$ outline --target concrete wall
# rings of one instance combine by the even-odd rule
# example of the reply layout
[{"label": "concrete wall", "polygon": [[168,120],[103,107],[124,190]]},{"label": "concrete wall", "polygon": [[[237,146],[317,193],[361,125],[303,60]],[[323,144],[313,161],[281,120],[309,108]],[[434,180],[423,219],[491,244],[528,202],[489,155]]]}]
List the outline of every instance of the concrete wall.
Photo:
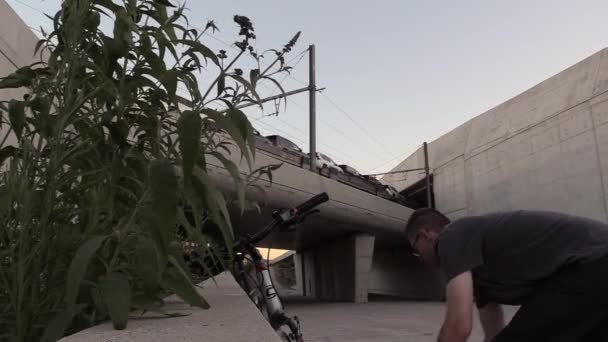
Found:
[{"label": "concrete wall", "polygon": [[296,266],[298,262],[301,262],[300,257],[296,258],[296,254],[294,251],[290,251],[277,258],[270,261],[269,271],[270,271],[273,282],[277,291],[281,297],[292,296],[301,296],[302,294],[301,265]]},{"label": "concrete wall", "polygon": [[[38,61],[39,57],[34,56],[33,52],[38,39],[29,28],[4,0],[0,0],[0,77],[4,77],[16,70],[18,68]],[[24,91],[9,89],[0,89],[0,101],[5,101],[14,98],[22,98]],[[15,144],[15,137],[10,137],[6,144]],[[0,140],[4,135],[0,134]]]},{"label": "concrete wall", "polygon": [[[322,192],[326,192],[330,200],[319,207],[320,213],[310,217],[293,232],[277,232],[261,242],[260,246],[293,250],[303,250],[355,232],[367,232],[383,240],[393,240],[400,237],[402,229],[412,210],[399,204],[328,178],[291,164],[285,163],[273,173],[272,183],[263,178],[254,183],[264,188],[264,192],[256,191],[251,187],[248,192],[249,198],[257,201],[261,204],[263,211],[261,215],[253,210],[242,215],[236,206],[232,220],[233,225],[239,228],[241,233],[250,234],[256,232],[267,224],[273,209],[297,205]],[[234,183],[230,174],[221,163],[213,158],[209,157],[207,163],[210,174],[218,183],[221,190],[227,193],[234,191]],[[268,165],[281,163],[273,155],[257,151],[253,169]],[[238,153],[232,153],[229,158],[237,164],[243,176],[247,177],[248,167]]]},{"label": "concrete wall", "polygon": [[[606,183],[608,178],[608,51],[605,49],[502,104],[480,115],[458,127],[429,144],[429,161],[434,177],[436,206],[453,218],[469,214],[478,214],[493,211],[515,209],[540,209],[555,210],[607,221]],[[402,175],[388,175],[382,179],[402,190],[419,179],[413,176],[404,181]],[[396,167],[395,170],[423,166],[423,157],[420,149]]]},{"label": "concrete wall", "polygon": [[303,277],[305,289],[304,295],[327,301],[338,301],[367,302],[368,297],[375,238],[367,234],[353,234],[309,249],[297,252],[303,261]]},{"label": "concrete wall", "polygon": [[396,248],[390,248],[378,249],[374,250],[372,269],[369,288],[369,293],[372,294],[389,296],[420,300],[441,300],[444,296],[444,279],[441,273],[428,267],[410,253],[409,249],[405,247],[400,247]]},{"label": "concrete wall", "polygon": [[229,273],[224,273],[215,277],[215,282],[210,279],[201,284],[202,288],[196,288],[205,298],[211,306],[208,310],[204,310],[190,306],[174,295],[165,298],[165,305],[164,310],[169,313],[184,314],[180,317],[173,317],[151,312],[133,312],[126,329],[122,330],[114,330],[111,323],[104,323],[82,331],[59,340],[63,342],[85,342],[94,341],[117,342],[158,342],[173,341],[188,342],[203,341],[226,342],[281,342],[280,338],[250,299]]}]

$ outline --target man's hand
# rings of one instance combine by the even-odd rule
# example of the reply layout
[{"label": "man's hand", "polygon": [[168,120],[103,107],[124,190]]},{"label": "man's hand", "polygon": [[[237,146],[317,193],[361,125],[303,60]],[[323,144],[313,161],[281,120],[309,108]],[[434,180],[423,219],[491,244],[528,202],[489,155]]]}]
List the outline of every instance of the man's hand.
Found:
[{"label": "man's hand", "polygon": [[480,320],[482,324],[485,336],[484,341],[487,342],[491,342],[496,336],[505,326],[504,316],[502,306],[498,304],[491,303],[479,309],[479,314]]},{"label": "man's hand", "polygon": [[471,333],[472,328],[473,294],[473,285],[471,273],[467,271],[455,277],[448,282],[446,291],[447,303],[446,315],[437,342],[466,342]]}]

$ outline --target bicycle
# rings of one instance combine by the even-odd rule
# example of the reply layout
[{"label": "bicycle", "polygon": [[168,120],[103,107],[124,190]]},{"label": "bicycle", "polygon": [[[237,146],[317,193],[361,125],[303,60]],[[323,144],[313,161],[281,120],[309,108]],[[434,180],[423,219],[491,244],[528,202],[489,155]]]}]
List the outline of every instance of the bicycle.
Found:
[{"label": "bicycle", "polygon": [[[273,220],[259,232],[251,236],[242,236],[233,244],[234,260],[233,275],[239,284],[262,313],[283,341],[290,342],[304,342],[298,317],[288,317],[284,310],[282,301],[273,283],[268,266],[255,245],[261,241],[277,228],[283,231],[293,231],[295,225],[302,223],[310,215],[319,211],[315,208],[330,199],[326,193],[321,193],[296,207],[276,210],[272,215]],[[199,258],[190,256],[188,262],[196,268],[196,264],[202,262],[207,264],[206,270],[210,268],[209,259],[202,260]],[[213,267],[219,272],[217,263]],[[204,269],[199,264],[198,269]]]}]

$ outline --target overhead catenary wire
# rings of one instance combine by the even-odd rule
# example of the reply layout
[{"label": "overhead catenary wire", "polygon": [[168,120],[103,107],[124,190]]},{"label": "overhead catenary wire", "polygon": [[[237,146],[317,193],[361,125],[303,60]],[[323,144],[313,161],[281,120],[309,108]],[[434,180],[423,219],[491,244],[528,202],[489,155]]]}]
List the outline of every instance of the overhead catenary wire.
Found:
[{"label": "overhead catenary wire", "polygon": [[[46,16],[47,14],[43,11],[28,4],[20,0],[7,0],[10,2],[14,1],[15,2],[31,9]],[[191,93],[181,84],[179,83],[178,82],[177,89],[182,91],[187,94]],[[41,29],[33,27],[28,25],[29,28],[39,33],[44,34],[44,33]]]},{"label": "overhead catenary wire", "polygon": [[[321,117],[318,117],[319,122],[332,130],[339,135],[340,135],[348,141],[359,145],[365,147],[366,150],[371,153],[370,155],[377,158],[381,158],[378,154],[368,149],[368,144],[366,144],[361,140],[350,137],[343,131]],[[294,105],[299,108],[303,112],[307,112],[306,108],[297,102],[289,98],[288,102]]]},{"label": "overhead catenary wire", "polygon": [[[297,66],[306,55],[307,49],[305,49],[293,57],[285,63],[288,65],[297,59],[299,59],[293,67]],[[46,16],[47,15],[43,11],[28,4],[20,0],[8,0],[13,1],[19,4],[42,14]],[[290,136],[295,139],[299,140],[301,142],[305,142],[298,138],[293,135],[281,130],[279,130],[275,127],[268,124],[266,125],[282,133]],[[210,34],[204,33],[208,36],[214,39],[219,41],[224,44],[229,46],[231,46],[224,41]],[[189,94],[187,89],[180,84],[179,83],[177,89]],[[31,26],[27,26],[31,29],[40,33],[44,33],[41,30]],[[292,125],[283,120],[279,120],[286,124],[292,128],[296,128]],[[281,83],[291,74],[287,73],[283,79]],[[189,25],[191,26],[196,28],[194,25]],[[239,49],[238,48],[234,46],[235,49]],[[332,150],[335,148],[331,148]]]},{"label": "overhead catenary wire", "polygon": [[[19,4],[37,12],[45,16],[45,18],[48,14],[41,10],[21,0],[7,0],[10,2],[14,1]],[[204,34],[209,37],[231,48],[239,50],[239,48],[226,42],[223,40],[209,33],[205,32]],[[297,58],[302,59],[308,50],[305,49],[286,63],[287,65]],[[308,84],[295,78],[291,74],[287,73],[285,77],[291,78],[300,83],[304,85],[308,85]],[[193,27],[203,32],[204,30],[197,26],[189,23],[185,23],[189,26]],[[38,32],[42,33],[42,31],[31,26],[28,27]],[[261,62],[262,65],[269,66],[265,63]]]},{"label": "overhead catenary wire", "polygon": [[[390,149],[376,138],[366,129],[354,119],[351,115],[328,96],[325,92],[321,92],[321,95],[336,109],[344,115],[357,127],[366,135],[379,146],[380,146],[383,152],[388,155],[394,157],[394,155],[389,152]],[[281,82],[281,85],[286,78],[290,78],[301,84],[301,85],[308,86],[308,83],[302,81],[294,77],[291,73],[287,73]],[[230,47],[238,49],[236,46],[233,46],[218,38],[210,34],[204,33],[208,36],[211,37],[221,43]],[[305,53],[308,50],[304,50],[301,54]],[[304,56],[302,55],[299,61],[301,61]],[[297,56],[287,63],[288,64],[298,56]]]},{"label": "overhead catenary wire", "polygon": [[[322,92],[321,93],[328,101],[333,106],[340,112],[346,116],[351,122],[361,130],[372,140],[381,147],[383,152],[392,157],[394,157],[389,151],[388,153],[388,148],[371,135],[364,127],[354,120],[354,118],[338,105],[327,95]],[[230,48],[235,49],[240,51],[240,49],[233,44],[230,44],[214,35],[204,32],[205,35]],[[282,83],[286,78],[290,78],[305,86],[308,86],[308,83],[302,81],[294,77],[291,73],[287,73],[283,79],[280,83]],[[303,59],[304,55],[308,50],[308,48],[294,57],[289,61],[286,64],[290,63],[297,58],[300,58],[298,63]],[[190,24],[192,27],[200,29],[195,25]],[[325,125],[332,127],[333,126],[324,122]],[[260,62],[263,66],[268,66],[262,62]],[[346,136],[342,131],[341,135]],[[268,89],[268,88],[264,83],[263,85]],[[335,131],[340,131],[334,128]],[[252,58],[255,57],[248,55]]]},{"label": "overhead catenary wire", "polygon": [[[232,44],[230,44],[223,40],[211,34],[207,33],[205,33],[205,35],[217,41],[230,48],[231,48],[238,50],[240,49]],[[302,81],[296,78],[292,75],[288,73],[286,76],[287,77],[292,79],[305,86],[308,86],[308,83]],[[268,65],[262,62],[260,63],[264,66],[267,67]],[[309,50],[307,49],[302,52],[303,54]],[[288,64],[292,61],[290,61],[285,64]],[[299,55],[295,56],[299,58]],[[196,29],[196,26],[192,26],[195,27]]]},{"label": "overhead catenary wire", "polygon": [[[256,122],[269,128],[304,145],[306,145],[307,141],[297,136],[270,124],[267,122],[260,120]],[[340,154],[344,154],[344,152],[339,150],[324,143],[319,144],[328,149],[336,152]],[[340,158],[333,153],[324,152],[337,162],[340,161],[344,161],[344,159]],[[285,123],[285,121],[282,122]]]},{"label": "overhead catenary wire", "polygon": [[[304,145],[308,142],[302,138],[278,128],[275,126],[263,121],[259,121],[257,122],[279,133],[283,134],[283,135],[292,139],[295,141],[300,143]],[[327,153],[326,151],[326,154],[336,161],[338,161],[342,160],[342,158],[338,158],[334,153]],[[342,153],[342,151],[337,150],[334,148],[323,143],[320,143],[329,150],[336,151],[334,152]]]},{"label": "overhead catenary wire", "polygon": [[323,92],[320,94],[335,108],[341,113],[343,114],[371,140],[375,142],[381,149],[385,153],[390,156],[395,156],[388,152],[388,147],[382,143],[376,138],[371,134],[370,134],[368,130],[361,125],[349,114],[326,94]]},{"label": "overhead catenary wire", "polygon": [[422,148],[422,144],[420,144],[415,147],[415,148],[404,154],[402,154],[384,162],[375,167],[368,169],[367,169],[365,173],[368,174],[393,162],[396,160],[401,159],[401,161],[400,162],[417,151],[421,148]]},{"label": "overhead catenary wire", "polygon": [[[321,95],[323,95],[331,105],[344,115],[356,126],[366,135],[379,146],[386,155],[392,157],[392,161],[400,157],[401,156],[395,156],[388,152],[388,148],[372,135],[361,125],[349,114],[326,94],[321,91]],[[205,33],[206,35],[227,46],[232,48],[239,49],[235,46],[233,46],[218,38],[211,34]],[[290,74],[285,75],[303,85],[307,86],[308,84],[299,80]],[[319,121],[328,126],[332,127],[333,126],[320,119]],[[338,133],[345,137],[347,136],[343,133]],[[341,131],[333,127],[336,132]],[[290,103],[296,103],[292,99]],[[257,121],[265,116],[261,116]],[[390,161],[382,165],[382,166],[390,162]],[[303,108],[301,105],[298,107]]]},{"label": "overhead catenary wire", "polygon": [[[355,157],[343,151],[332,146],[328,145],[324,143],[320,143],[320,145],[322,145],[340,154],[349,158],[356,159]],[[279,120],[279,121],[297,131],[304,135],[306,135],[306,133],[297,127],[290,124],[286,121],[281,119],[278,117],[275,118]],[[332,158],[337,159],[341,159],[343,158],[334,158],[337,156],[332,156]],[[347,161],[343,159],[342,162],[343,161]]]},{"label": "overhead catenary wire", "polygon": [[[297,59],[297,61],[293,67],[294,68],[303,60],[308,50],[305,49],[290,59],[286,64],[288,65],[292,62]],[[41,10],[31,5],[20,0],[9,0],[19,4],[46,16],[47,14]],[[326,125],[340,135],[351,141],[351,139],[344,132],[338,129],[324,120],[320,120],[322,124]],[[205,32],[205,35],[227,46],[237,49],[237,47],[229,44],[215,36]],[[279,84],[282,84],[288,77],[304,85],[308,84],[294,77],[289,72],[285,75]],[[189,93],[187,89],[180,84],[177,89],[185,93]],[[29,25],[29,28],[42,34],[43,31]],[[354,159],[354,157],[340,150],[340,154]],[[296,128],[282,119],[278,119],[282,122],[292,128]],[[339,150],[326,144],[321,144],[333,150],[337,151]],[[303,107],[292,100],[290,101],[301,107]],[[336,159],[342,159],[335,156],[331,156]],[[261,64],[267,66],[262,61]],[[300,130],[296,129],[304,134],[306,134]],[[198,27],[191,25],[189,25],[196,28]],[[303,142],[303,140],[299,139],[298,140]],[[350,118],[353,122],[355,121],[351,118]],[[283,131],[282,133],[287,133]]]},{"label": "overhead catenary wire", "polygon": [[304,144],[307,143],[307,142],[301,139],[290,133],[280,129],[268,123],[260,121],[259,123],[264,126],[268,127],[273,130],[279,133],[283,134],[287,137],[289,137],[295,140],[296,141]]},{"label": "overhead catenary wire", "polygon": [[[299,59],[293,67],[297,66],[304,57],[308,49],[306,49],[290,59],[286,64],[290,64],[294,60]],[[231,48],[238,49],[237,47],[229,44],[223,40],[215,36],[205,32],[205,35]],[[279,84],[286,80],[288,77],[293,79],[306,86],[308,86],[308,84],[298,80],[289,73],[287,73]],[[264,118],[269,116],[263,114],[262,116],[254,119],[255,122],[259,122]],[[330,150],[339,151],[335,147],[331,147],[326,144],[321,144],[332,149]],[[294,126],[287,123],[284,120],[278,119],[290,127],[295,128]],[[306,135],[306,134],[297,127],[296,130]],[[342,158],[336,158],[336,156],[330,156],[334,159],[340,159],[345,160]],[[269,87],[264,84],[261,84],[265,87],[270,90]],[[339,152],[342,155],[348,155],[343,152]],[[302,139],[297,139],[301,142],[305,143]],[[346,156],[354,159],[356,159],[352,156]],[[263,62],[262,65],[267,66]],[[287,97],[285,100],[288,101]],[[294,101],[290,100],[292,103]]]},{"label": "overhead catenary wire", "polygon": [[27,3],[24,2],[20,0],[7,0],[10,1],[8,2],[13,1],[31,9],[42,14],[46,16],[47,14],[45,13],[41,10],[32,6]]}]

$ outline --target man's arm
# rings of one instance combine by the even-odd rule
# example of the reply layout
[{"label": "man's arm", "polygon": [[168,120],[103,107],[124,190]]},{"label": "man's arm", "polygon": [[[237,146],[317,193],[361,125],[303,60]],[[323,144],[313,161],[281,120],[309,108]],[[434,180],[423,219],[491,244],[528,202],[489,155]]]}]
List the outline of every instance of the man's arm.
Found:
[{"label": "man's arm", "polygon": [[453,278],[448,282],[446,291],[447,305],[445,319],[439,334],[437,342],[466,342],[471,333],[472,327],[473,295],[473,285],[471,273],[467,271]]},{"label": "man's arm", "polygon": [[484,340],[486,342],[491,342],[498,333],[504,328],[505,324],[503,310],[501,305],[493,303],[491,303],[479,308],[479,315],[481,323],[483,327],[485,337]]}]

